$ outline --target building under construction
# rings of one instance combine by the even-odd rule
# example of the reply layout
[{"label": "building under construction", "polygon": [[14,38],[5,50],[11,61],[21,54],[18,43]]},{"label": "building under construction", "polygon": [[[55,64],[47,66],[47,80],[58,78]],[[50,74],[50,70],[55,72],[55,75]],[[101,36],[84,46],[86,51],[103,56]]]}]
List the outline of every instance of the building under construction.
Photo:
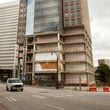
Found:
[{"label": "building under construction", "polygon": [[18,38],[19,49],[18,60],[19,65],[18,68],[18,72],[23,74],[21,76],[25,76],[25,80],[30,80],[34,81],[35,84],[40,85],[44,85],[57,86],[55,85],[59,83],[62,85],[77,85],[81,84],[86,86],[91,84],[94,83],[93,62],[92,54],[91,39],[90,27],[88,11],[87,0],[21,0],[20,3],[19,17]]}]

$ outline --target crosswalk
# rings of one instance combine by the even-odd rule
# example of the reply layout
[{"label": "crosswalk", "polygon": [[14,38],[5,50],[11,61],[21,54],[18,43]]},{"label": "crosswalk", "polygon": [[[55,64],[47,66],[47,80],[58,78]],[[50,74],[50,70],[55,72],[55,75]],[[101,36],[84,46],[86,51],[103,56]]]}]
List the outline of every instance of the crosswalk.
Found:
[{"label": "crosswalk", "polygon": [[[49,94],[43,93],[45,94],[32,94],[31,97],[40,99],[44,99],[52,97],[55,98],[60,98],[63,97],[61,98],[66,97],[71,97],[73,95],[69,94],[66,95],[62,94],[56,94],[58,95],[54,94]],[[10,97],[5,97],[5,99],[11,102],[17,102],[18,100],[18,99],[12,96],[8,96]]]},{"label": "crosswalk", "polygon": [[6,97],[7,100],[11,102],[16,102],[17,100],[15,98],[11,97]]},{"label": "crosswalk", "polygon": [[[38,94],[30,94],[30,98],[36,98],[36,99],[41,99],[42,101],[43,99],[47,99],[47,98],[67,98],[67,97],[73,97],[74,96],[74,94],[38,93]],[[20,97],[15,97],[15,96],[9,96],[9,97],[5,97],[6,100],[8,100],[9,102],[17,102],[17,101],[22,100],[22,99],[19,99]],[[75,94],[79,96],[82,97],[86,95],[86,96],[89,95],[89,96],[93,96],[99,94],[97,93],[97,94],[94,93],[94,94],[90,94],[90,93],[89,94],[86,93],[86,94]],[[102,96],[102,95],[107,97],[106,94],[103,93],[99,95]],[[0,103],[2,100],[0,100]],[[26,100],[26,98],[25,99]],[[27,99],[29,99],[27,98]],[[22,97],[21,97],[22,98]],[[0,98],[1,99],[1,98]],[[23,99],[24,100],[24,99]]]},{"label": "crosswalk", "polygon": [[[62,98],[73,97],[74,95],[75,94],[68,93],[70,94],[63,93],[65,94],[58,93],[60,94],[56,93],[37,93],[39,94],[35,93],[37,94],[30,94],[31,99],[32,98],[40,99],[43,100],[41,99],[52,98]],[[16,98],[18,97],[12,96],[8,96],[10,97],[5,97],[5,99],[11,102],[17,102],[19,100],[23,100],[18,98],[23,98],[21,97],[20,97]],[[99,93],[93,93],[95,94],[91,93],[85,93],[87,94],[82,93],[84,94],[79,93],[81,94],[78,93],[76,94],[75,95],[77,95],[79,97],[90,96],[94,96],[98,94],[99,94]],[[100,97],[101,96],[103,96],[107,97],[110,96],[110,94],[108,94],[108,95],[104,93],[101,93],[100,92]],[[0,103],[2,101],[1,97],[0,99]],[[106,95],[107,95],[108,96],[106,96]],[[26,98],[25,99],[26,101]],[[28,98],[27,97],[27,99],[28,99]]]}]

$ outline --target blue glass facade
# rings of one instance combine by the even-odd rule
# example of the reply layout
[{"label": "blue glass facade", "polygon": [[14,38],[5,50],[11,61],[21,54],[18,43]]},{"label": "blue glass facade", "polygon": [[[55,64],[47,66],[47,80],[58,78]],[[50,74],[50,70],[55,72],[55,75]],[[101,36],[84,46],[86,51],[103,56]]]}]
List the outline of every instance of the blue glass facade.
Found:
[{"label": "blue glass facade", "polygon": [[35,0],[26,0],[27,4],[26,2],[27,6],[26,13],[26,30],[25,34],[28,35],[33,35],[34,31],[34,12]]},{"label": "blue glass facade", "polygon": [[44,32],[55,31],[61,30],[62,26],[61,19],[62,14],[61,13],[61,5],[60,7],[61,3],[60,3],[61,1],[59,0],[27,0],[27,6],[26,21],[26,35],[32,35],[34,33]]},{"label": "blue glass facade", "polygon": [[36,0],[35,5],[35,27],[34,32],[39,32],[52,31],[56,31],[60,29],[61,28],[60,24],[61,26],[60,19],[61,19],[60,14],[61,16],[60,11],[61,9],[59,8],[61,8],[59,0]]}]

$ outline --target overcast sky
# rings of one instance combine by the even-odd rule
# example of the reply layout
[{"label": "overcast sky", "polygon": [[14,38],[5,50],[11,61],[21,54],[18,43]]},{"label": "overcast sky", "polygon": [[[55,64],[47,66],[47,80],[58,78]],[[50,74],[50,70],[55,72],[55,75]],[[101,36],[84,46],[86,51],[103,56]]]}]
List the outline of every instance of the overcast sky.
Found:
[{"label": "overcast sky", "polygon": [[110,60],[110,31],[109,33],[110,29],[110,0],[88,0],[89,9],[90,19],[91,26],[92,38],[92,42],[93,42],[92,46],[93,48],[94,64],[97,65],[97,59],[105,58],[109,58]]},{"label": "overcast sky", "polygon": [[[110,29],[110,0],[88,0],[89,10],[90,19],[91,29],[92,41],[93,53],[94,65],[97,65],[97,60],[103,58],[108,59],[108,58],[110,59],[110,32],[109,33]],[[0,3],[12,1],[16,1],[14,0],[0,0]]]}]

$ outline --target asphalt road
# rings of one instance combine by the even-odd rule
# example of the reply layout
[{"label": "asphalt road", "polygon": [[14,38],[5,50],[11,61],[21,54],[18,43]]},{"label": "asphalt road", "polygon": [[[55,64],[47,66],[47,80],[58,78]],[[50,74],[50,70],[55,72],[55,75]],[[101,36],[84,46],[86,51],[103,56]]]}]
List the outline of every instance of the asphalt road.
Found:
[{"label": "asphalt road", "polygon": [[24,91],[22,92],[18,91],[20,92],[14,91],[15,92],[6,91],[5,86],[5,85],[0,84],[0,110],[110,110],[110,93],[96,92],[97,93],[83,92],[79,92],[67,90],[62,90],[48,89],[44,88],[28,87],[24,87]]}]

